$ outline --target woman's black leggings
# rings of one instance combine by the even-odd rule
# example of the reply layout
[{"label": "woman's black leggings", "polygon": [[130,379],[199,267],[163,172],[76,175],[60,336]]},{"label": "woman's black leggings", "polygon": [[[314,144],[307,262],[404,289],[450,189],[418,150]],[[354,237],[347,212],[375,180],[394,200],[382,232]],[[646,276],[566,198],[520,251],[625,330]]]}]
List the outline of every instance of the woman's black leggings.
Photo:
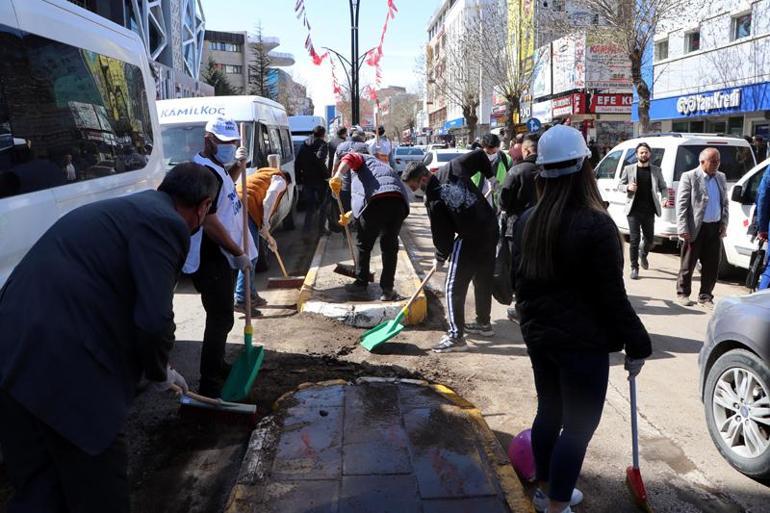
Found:
[{"label": "woman's black leggings", "polygon": [[568,502],[580,472],[587,447],[600,421],[607,390],[609,370],[609,354],[574,351],[547,351],[529,350],[538,399],[538,411],[532,427],[532,443],[535,461],[537,480],[549,483],[549,497],[554,501]]}]

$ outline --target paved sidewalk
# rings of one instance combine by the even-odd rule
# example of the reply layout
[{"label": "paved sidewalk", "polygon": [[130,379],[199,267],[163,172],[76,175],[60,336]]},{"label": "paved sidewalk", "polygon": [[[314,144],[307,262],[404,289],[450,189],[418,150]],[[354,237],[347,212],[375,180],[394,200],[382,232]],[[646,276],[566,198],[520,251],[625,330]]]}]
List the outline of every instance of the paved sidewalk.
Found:
[{"label": "paved sidewalk", "polygon": [[238,479],[226,508],[227,513],[273,512],[278,513],[486,513],[531,512],[531,505],[502,448],[476,408],[447,388],[421,381],[378,378],[361,378],[354,384],[336,381],[307,386],[278,400],[275,415],[264,420],[253,434]]},{"label": "paved sidewalk", "polygon": [[[368,328],[395,317],[419,285],[421,281],[402,244],[400,246],[395,281],[395,289],[404,299],[399,301],[385,302],[379,300],[382,291],[378,284],[382,267],[379,244],[376,244],[371,257],[371,269],[375,276],[375,282],[369,284],[366,294],[354,297],[343,288],[345,284],[352,283],[355,279],[333,272],[338,263],[353,267],[351,256],[344,234],[333,234],[320,237],[314,256],[298,299],[298,310],[304,312],[317,313],[355,327]],[[422,291],[411,308],[405,324],[416,324],[422,322],[427,315],[427,300]]]}]

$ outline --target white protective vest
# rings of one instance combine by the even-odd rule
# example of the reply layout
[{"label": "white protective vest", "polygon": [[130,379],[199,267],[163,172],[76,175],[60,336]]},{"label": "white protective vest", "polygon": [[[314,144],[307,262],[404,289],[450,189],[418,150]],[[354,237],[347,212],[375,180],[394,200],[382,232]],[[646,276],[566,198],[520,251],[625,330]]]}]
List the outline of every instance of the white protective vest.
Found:
[{"label": "white protective vest", "polygon": [[[233,181],[227,172],[220,166],[213,161],[197,153],[192,161],[216,171],[222,181],[222,185],[216,206],[216,214],[232,239],[237,245],[242,246],[243,234],[243,207]],[[203,230],[199,230],[191,239],[190,249],[183,270],[185,274],[195,273],[200,265],[200,252]],[[256,259],[258,254],[252,235],[248,232],[248,253],[251,260]],[[227,258],[232,268],[236,269],[234,258],[228,251],[220,247],[221,251]]]}]

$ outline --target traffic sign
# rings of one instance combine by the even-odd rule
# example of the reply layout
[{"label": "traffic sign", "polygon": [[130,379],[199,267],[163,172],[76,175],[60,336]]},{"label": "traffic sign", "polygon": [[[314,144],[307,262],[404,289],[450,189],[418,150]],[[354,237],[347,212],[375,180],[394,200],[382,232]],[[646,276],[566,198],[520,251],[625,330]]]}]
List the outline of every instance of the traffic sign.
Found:
[{"label": "traffic sign", "polygon": [[530,119],[526,121],[526,123],[527,127],[530,132],[537,132],[542,127],[542,123],[536,118],[530,118]]}]

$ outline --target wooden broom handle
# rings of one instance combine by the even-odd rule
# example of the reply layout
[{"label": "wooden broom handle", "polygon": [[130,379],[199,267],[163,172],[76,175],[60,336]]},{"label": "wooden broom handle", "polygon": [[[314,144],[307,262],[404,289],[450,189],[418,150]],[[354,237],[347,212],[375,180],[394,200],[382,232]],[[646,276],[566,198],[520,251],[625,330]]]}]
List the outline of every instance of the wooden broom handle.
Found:
[{"label": "wooden broom handle", "polygon": [[407,314],[409,308],[415,300],[421,291],[425,286],[435,272],[437,267],[434,265],[423,280],[420,285],[417,289],[413,294],[407,303],[402,310],[406,316],[406,312]]},{"label": "wooden broom handle", "polygon": [[[357,261],[355,253],[353,248],[353,244],[352,237],[350,233],[349,226],[345,224],[344,229],[348,243],[349,248],[354,265],[357,267]],[[339,194],[336,198],[339,210],[340,210],[340,214],[345,214],[344,208],[342,204]]]},{"label": "wooden broom handle", "polygon": [[[244,254],[249,255],[249,242],[250,232],[248,226],[248,198],[247,175],[247,168],[245,166],[241,177],[242,185],[242,193],[243,197],[242,214],[243,229],[242,240]],[[251,319],[251,282],[250,271],[243,272],[244,279],[245,301],[245,326],[250,328],[252,324]],[[241,121],[240,126],[241,146],[245,146],[245,123]]]},{"label": "wooden broom handle", "polygon": [[207,404],[214,406],[222,406],[222,401],[217,399],[212,398],[205,396],[203,396],[191,391],[184,392],[181,387],[175,384],[171,384],[170,387],[175,393],[186,396],[199,402]]}]

